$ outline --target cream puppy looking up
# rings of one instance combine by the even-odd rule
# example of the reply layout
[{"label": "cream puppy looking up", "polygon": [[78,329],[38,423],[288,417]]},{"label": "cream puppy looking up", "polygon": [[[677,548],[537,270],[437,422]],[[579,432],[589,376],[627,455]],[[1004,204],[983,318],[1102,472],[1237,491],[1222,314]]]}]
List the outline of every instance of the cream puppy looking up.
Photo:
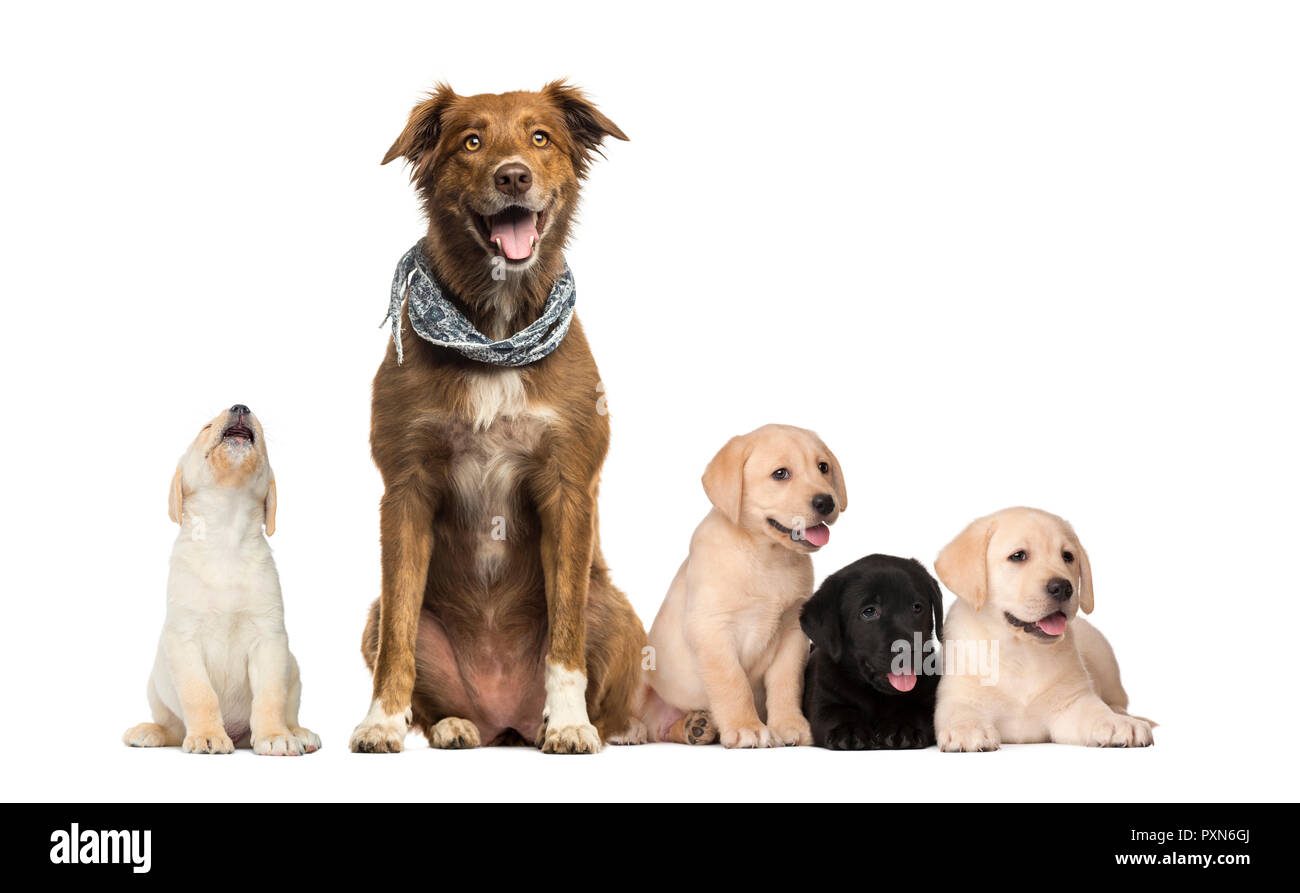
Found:
[{"label": "cream puppy looking up", "polygon": [[674,579],[649,634],[655,668],[646,670],[650,691],[644,719],[656,740],[696,744],[720,739],[726,747],[758,747],[811,744],[811,729],[801,710],[802,681],[810,644],[799,623],[800,606],[812,595],[814,578],[810,555],[829,542],[829,527],[848,506],[844,478],[836,457],[813,432],[791,426],[768,425],[730,440],[707,466],[701,482],[714,507],[693,534],[689,554]]},{"label": "cream puppy looking up", "polygon": [[275,531],[276,488],[260,424],[247,407],[238,403],[203,427],[178,464],[169,493],[169,517],[182,526],[171,555],[165,622],[147,693],[154,721],[137,725],[123,735],[126,744],[140,747],[181,746],[185,753],[223,754],[248,741],[257,755],[300,755],[320,748],[320,738],[297,722],[301,688],[297,664],[288,648],[278,576],[266,538]]}]

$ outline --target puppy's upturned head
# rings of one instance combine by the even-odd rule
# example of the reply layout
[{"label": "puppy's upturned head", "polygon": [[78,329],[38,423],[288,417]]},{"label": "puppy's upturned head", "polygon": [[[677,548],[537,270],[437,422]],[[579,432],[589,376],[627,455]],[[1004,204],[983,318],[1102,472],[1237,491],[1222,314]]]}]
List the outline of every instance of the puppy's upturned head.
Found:
[{"label": "puppy's upturned head", "polygon": [[974,521],[938,555],[935,568],[943,584],[977,610],[990,610],[1024,637],[1047,644],[1061,640],[1068,623],[1081,608],[1087,614],[1093,610],[1093,587],[1089,558],[1072,527],[1064,520],[1043,510],[1012,507]]},{"label": "puppy's upturned head", "polygon": [[847,507],[847,493],[839,461],[814,432],[792,426],[766,425],[747,434],[733,437],[710,462],[701,480],[710,500],[731,522],[796,552],[815,552],[829,541],[829,527]]},{"label": "puppy's upturned head", "polygon": [[563,247],[578,200],[579,184],[606,135],[627,141],[628,137],[575,87],[556,80],[540,90],[460,96],[444,83],[412,111],[406,127],[383,158],[385,164],[400,156],[408,160],[430,222],[431,250],[459,257],[481,256],[485,272],[497,257],[507,273],[521,273],[536,265],[551,271]]},{"label": "puppy's upturned head", "polygon": [[182,523],[185,500],[194,494],[213,488],[246,490],[264,503],[266,535],[273,534],[275,527],[276,491],[261,424],[248,407],[237,403],[203,426],[180,460],[173,477],[169,497],[169,517],[173,522]]},{"label": "puppy's upturned head", "polygon": [[[915,652],[918,640],[923,650],[933,635],[937,641],[942,638],[943,599],[937,582],[917,560],[877,554],[862,558],[828,577],[801,610],[800,625],[816,647],[847,672],[856,675],[876,690],[889,695],[906,694],[915,688],[923,655]],[[895,663],[900,650],[913,658],[903,672],[895,672]]]}]

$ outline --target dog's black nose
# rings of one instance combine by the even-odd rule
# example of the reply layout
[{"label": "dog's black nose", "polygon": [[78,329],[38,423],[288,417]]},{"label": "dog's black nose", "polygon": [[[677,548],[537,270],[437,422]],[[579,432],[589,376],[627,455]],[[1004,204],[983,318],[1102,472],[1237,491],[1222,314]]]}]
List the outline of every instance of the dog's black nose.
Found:
[{"label": "dog's black nose", "polygon": [[245,415],[251,414],[249,407],[243,404],[236,404],[231,407],[230,411],[233,413]]},{"label": "dog's black nose", "polygon": [[1045,586],[1047,594],[1056,600],[1063,602],[1069,600],[1073,593],[1073,584],[1068,580],[1060,577],[1050,579]]},{"label": "dog's black nose", "polygon": [[828,515],[834,510],[835,504],[833,496],[829,494],[823,493],[814,496],[811,501],[811,505],[815,511],[822,515]]},{"label": "dog's black nose", "polygon": [[502,165],[495,173],[495,185],[498,191],[507,196],[514,197],[522,195],[530,189],[532,180],[530,168],[518,162]]}]

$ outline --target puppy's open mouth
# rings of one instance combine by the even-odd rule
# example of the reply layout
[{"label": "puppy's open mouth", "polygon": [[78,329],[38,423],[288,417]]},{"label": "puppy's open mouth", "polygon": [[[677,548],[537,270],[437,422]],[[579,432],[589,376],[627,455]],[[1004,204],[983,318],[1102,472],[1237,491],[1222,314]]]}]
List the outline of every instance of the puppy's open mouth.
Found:
[{"label": "puppy's open mouth", "polygon": [[255,436],[253,430],[241,422],[228,426],[223,432],[222,437],[223,440],[243,440],[251,444],[255,442]]},{"label": "puppy's open mouth", "polygon": [[516,204],[492,215],[484,215],[468,209],[479,234],[496,255],[513,262],[523,262],[531,258],[545,231],[549,215],[549,206],[541,211],[534,211]]},{"label": "puppy's open mouth", "polygon": [[810,548],[820,548],[828,543],[830,536],[830,531],[828,525],[821,523],[800,529],[786,527],[770,517],[766,520],[774,529],[787,536],[793,541]]},{"label": "puppy's open mouth", "polygon": [[1062,635],[1066,627],[1067,619],[1065,614],[1058,611],[1033,622],[1021,620],[1008,612],[1004,612],[1005,619],[1013,626],[1042,639],[1055,639]]}]

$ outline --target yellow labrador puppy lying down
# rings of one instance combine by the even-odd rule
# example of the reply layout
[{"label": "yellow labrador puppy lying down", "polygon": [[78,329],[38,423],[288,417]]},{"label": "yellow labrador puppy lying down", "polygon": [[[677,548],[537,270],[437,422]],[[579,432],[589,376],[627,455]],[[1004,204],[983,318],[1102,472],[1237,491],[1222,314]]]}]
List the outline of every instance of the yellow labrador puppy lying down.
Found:
[{"label": "yellow labrador puppy lying down", "polygon": [[799,623],[799,608],[812,595],[814,578],[811,556],[829,541],[829,527],[848,506],[843,474],[835,456],[813,432],[789,426],[768,425],[730,440],[708,465],[701,480],[713,508],[692,535],[689,554],[676,575],[648,636],[654,655],[645,718],[653,739],[695,744],[721,740],[726,747],[760,747],[811,744],[810,727],[801,710],[802,681],[810,644]]},{"label": "yellow labrador puppy lying down", "polygon": [[172,480],[168,516],[182,527],[172,550],[165,621],[147,693],[154,721],[135,725],[124,734],[125,744],[141,747],[180,745],[185,753],[224,754],[247,742],[258,755],[300,755],[320,748],[320,738],[298,724],[300,685],[298,667],[288,647],[279,580],[266,537],[275,531],[276,488],[260,424],[247,407],[238,403],[203,427],[180,461]]},{"label": "yellow labrador puppy lying down", "polygon": [[1128,701],[1114,654],[1103,634],[1076,614],[1094,610],[1093,584],[1089,558],[1070,524],[1057,516],[1033,508],[1012,508],[975,520],[939,554],[935,565],[940,580],[959,597],[945,621],[945,671],[938,688],[935,722],[938,746],[945,751],[985,751],[998,749],[1001,743],[1053,742],[1097,746],[1150,746],[1153,742],[1150,722],[1127,714]]}]

